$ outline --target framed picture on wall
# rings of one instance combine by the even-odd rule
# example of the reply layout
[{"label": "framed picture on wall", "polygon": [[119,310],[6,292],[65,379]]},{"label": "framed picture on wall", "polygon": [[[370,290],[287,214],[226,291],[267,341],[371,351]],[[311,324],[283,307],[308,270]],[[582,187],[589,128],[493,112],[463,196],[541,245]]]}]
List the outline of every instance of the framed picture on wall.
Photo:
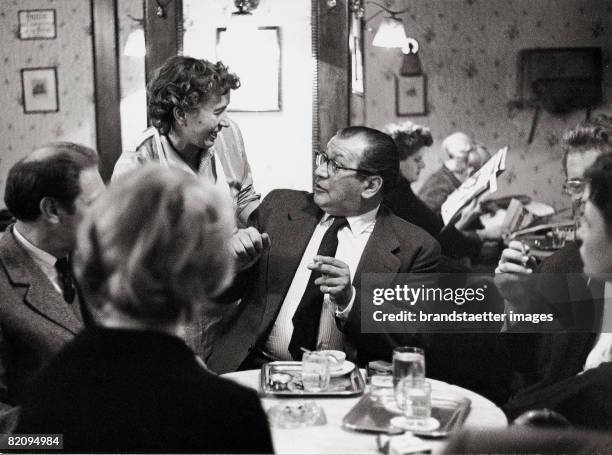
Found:
[{"label": "framed picture on wall", "polygon": [[281,43],[279,27],[260,27],[247,38],[243,36],[232,36],[223,28],[217,28],[217,36],[216,57],[240,77],[241,85],[239,89],[232,92],[230,104],[228,110],[233,111],[260,112],[281,110]]},{"label": "framed picture on wall", "polygon": [[56,67],[45,67],[43,68],[25,68],[21,70],[21,77],[23,97],[23,107],[26,114],[36,113],[59,112],[59,103],[57,77],[57,71]]},{"label": "framed picture on wall", "polygon": [[426,115],[426,83],[424,74],[416,76],[396,76],[396,116]]},{"label": "framed picture on wall", "polygon": [[56,39],[56,13],[55,9],[36,9],[34,10],[22,10],[18,11],[18,37],[22,40],[33,40]]}]

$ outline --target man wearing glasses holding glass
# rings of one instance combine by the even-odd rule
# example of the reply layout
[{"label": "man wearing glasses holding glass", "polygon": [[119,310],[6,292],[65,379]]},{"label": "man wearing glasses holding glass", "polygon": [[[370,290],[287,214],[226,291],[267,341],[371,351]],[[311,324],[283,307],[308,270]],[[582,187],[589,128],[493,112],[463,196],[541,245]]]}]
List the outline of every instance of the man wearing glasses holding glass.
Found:
[{"label": "man wearing glasses holding glass", "polygon": [[[570,242],[546,259],[535,269],[529,262],[529,248],[518,241],[512,241],[503,252],[496,270],[496,283],[506,299],[506,309],[523,313],[525,308],[532,309],[543,300],[553,309],[556,319],[562,322],[566,331],[553,333],[524,333],[508,334],[504,341],[507,347],[519,380],[517,386],[519,398],[525,388],[542,383],[554,383],[583,371],[587,357],[594,347],[601,323],[602,313],[598,306],[603,296],[603,285],[595,280],[588,280],[582,274],[583,266],[577,242]],[[574,220],[578,223],[584,202],[584,192],[585,188],[584,173],[602,153],[612,151],[612,117],[600,115],[565,132],[563,139],[566,148],[563,160],[563,165],[567,178],[563,186],[564,192],[571,197]],[[523,282],[523,278],[533,272],[538,272],[535,282],[535,289],[530,287],[531,295],[518,297],[511,292],[519,288],[514,284]],[[523,286],[520,291],[524,293],[527,288]]]},{"label": "man wearing glasses holding glass", "polygon": [[272,360],[301,360],[302,350],[313,350],[320,346],[346,351],[350,359],[363,363],[373,359],[390,358],[394,341],[391,334],[375,335],[361,334],[360,311],[360,279],[354,279],[364,273],[387,273],[432,272],[438,264],[440,253],[439,244],[423,230],[398,218],[382,205],[383,194],[392,189],[398,178],[399,162],[397,149],[392,139],[380,131],[364,127],[350,127],[340,130],[329,142],[326,151],[317,153],[313,193],[288,190],[276,190],[270,193],[251,217],[252,226],[236,239],[234,250],[243,271],[234,282],[245,291],[235,319],[229,321],[214,346],[207,363],[210,368],[220,373],[238,369],[257,368],[264,362]]}]

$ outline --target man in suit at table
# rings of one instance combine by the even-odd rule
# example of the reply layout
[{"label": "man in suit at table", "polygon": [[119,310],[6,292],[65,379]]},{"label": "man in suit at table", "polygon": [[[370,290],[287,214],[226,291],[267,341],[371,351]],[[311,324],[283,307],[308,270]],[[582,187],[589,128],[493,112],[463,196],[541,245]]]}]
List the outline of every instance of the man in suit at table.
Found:
[{"label": "man in suit at table", "polygon": [[235,251],[245,269],[236,279],[237,286],[246,286],[247,290],[234,318],[226,324],[215,344],[207,365],[218,373],[257,367],[269,360],[300,360],[301,348],[312,349],[324,345],[332,349],[345,350],[350,358],[362,364],[371,359],[390,358],[391,352],[398,339],[394,334],[362,334],[360,315],[360,276],[365,273],[383,273],[432,272],[440,259],[440,245],[423,230],[397,217],[381,204],[384,193],[392,189],[398,178],[399,166],[398,151],[392,139],[380,131],[364,127],[349,127],[341,130],[329,141],[326,152],[317,154],[314,193],[289,190],[275,190],[267,196],[251,218],[253,226],[245,231],[243,237],[235,237]]},{"label": "man in suit at table", "polygon": [[16,220],[7,230],[0,242],[0,433],[6,433],[15,426],[19,406],[28,392],[29,385],[35,375],[82,327],[87,318],[82,309],[82,301],[73,282],[68,258],[76,243],[76,228],[84,210],[105,188],[98,170],[98,157],[95,151],[85,146],[66,142],[57,142],[43,146],[15,164],[10,170],[6,181],[5,204]]}]

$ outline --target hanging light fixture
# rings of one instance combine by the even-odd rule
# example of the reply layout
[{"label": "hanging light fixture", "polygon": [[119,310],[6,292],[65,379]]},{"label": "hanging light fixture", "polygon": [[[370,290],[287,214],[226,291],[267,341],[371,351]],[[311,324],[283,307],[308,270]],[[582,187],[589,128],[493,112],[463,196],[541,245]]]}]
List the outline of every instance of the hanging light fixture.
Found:
[{"label": "hanging light fixture", "polygon": [[252,11],[256,9],[259,4],[259,0],[234,0],[234,4],[238,10],[232,13],[227,28],[227,32],[228,36],[237,37],[238,39],[245,40],[257,31],[257,24],[253,16]]},{"label": "hanging light fixture", "polygon": [[398,11],[393,11],[382,5],[376,2],[368,1],[367,4],[373,4],[390,15],[385,17],[381,23],[376,33],[372,44],[377,47],[396,48],[401,48],[405,46],[407,38],[402,19],[397,16],[406,12],[409,8]]},{"label": "hanging light fixture", "polygon": [[125,47],[123,52],[125,56],[138,57],[144,57],[146,54],[146,49],[144,29],[143,30],[144,19],[140,18],[136,18],[130,15],[127,16],[135,22],[137,23],[136,28],[133,29],[128,36]]},{"label": "hanging light fixture", "polygon": [[407,38],[405,46],[401,49],[404,55],[402,65],[400,72],[400,76],[407,76],[422,75],[422,67],[418,52],[419,47],[418,43],[415,39],[411,38]]}]

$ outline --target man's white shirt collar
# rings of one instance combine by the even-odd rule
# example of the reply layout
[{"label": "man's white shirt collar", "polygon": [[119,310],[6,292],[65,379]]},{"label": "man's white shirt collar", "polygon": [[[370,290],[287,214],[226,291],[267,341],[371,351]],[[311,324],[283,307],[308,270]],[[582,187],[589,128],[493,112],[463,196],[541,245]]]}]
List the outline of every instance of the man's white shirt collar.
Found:
[{"label": "man's white shirt collar", "polygon": [[[347,217],[346,218],[350,228],[354,235],[359,235],[363,233],[368,229],[371,228],[372,224],[376,219],[377,213],[380,207],[380,204],[372,210],[359,215]],[[325,213],[320,222],[320,224],[325,224],[329,220],[332,215]]]},{"label": "man's white shirt collar", "polygon": [[13,226],[13,232],[15,236],[18,241],[32,256],[37,262],[40,262],[50,267],[54,267],[57,261],[56,257],[34,245],[29,241]]}]

